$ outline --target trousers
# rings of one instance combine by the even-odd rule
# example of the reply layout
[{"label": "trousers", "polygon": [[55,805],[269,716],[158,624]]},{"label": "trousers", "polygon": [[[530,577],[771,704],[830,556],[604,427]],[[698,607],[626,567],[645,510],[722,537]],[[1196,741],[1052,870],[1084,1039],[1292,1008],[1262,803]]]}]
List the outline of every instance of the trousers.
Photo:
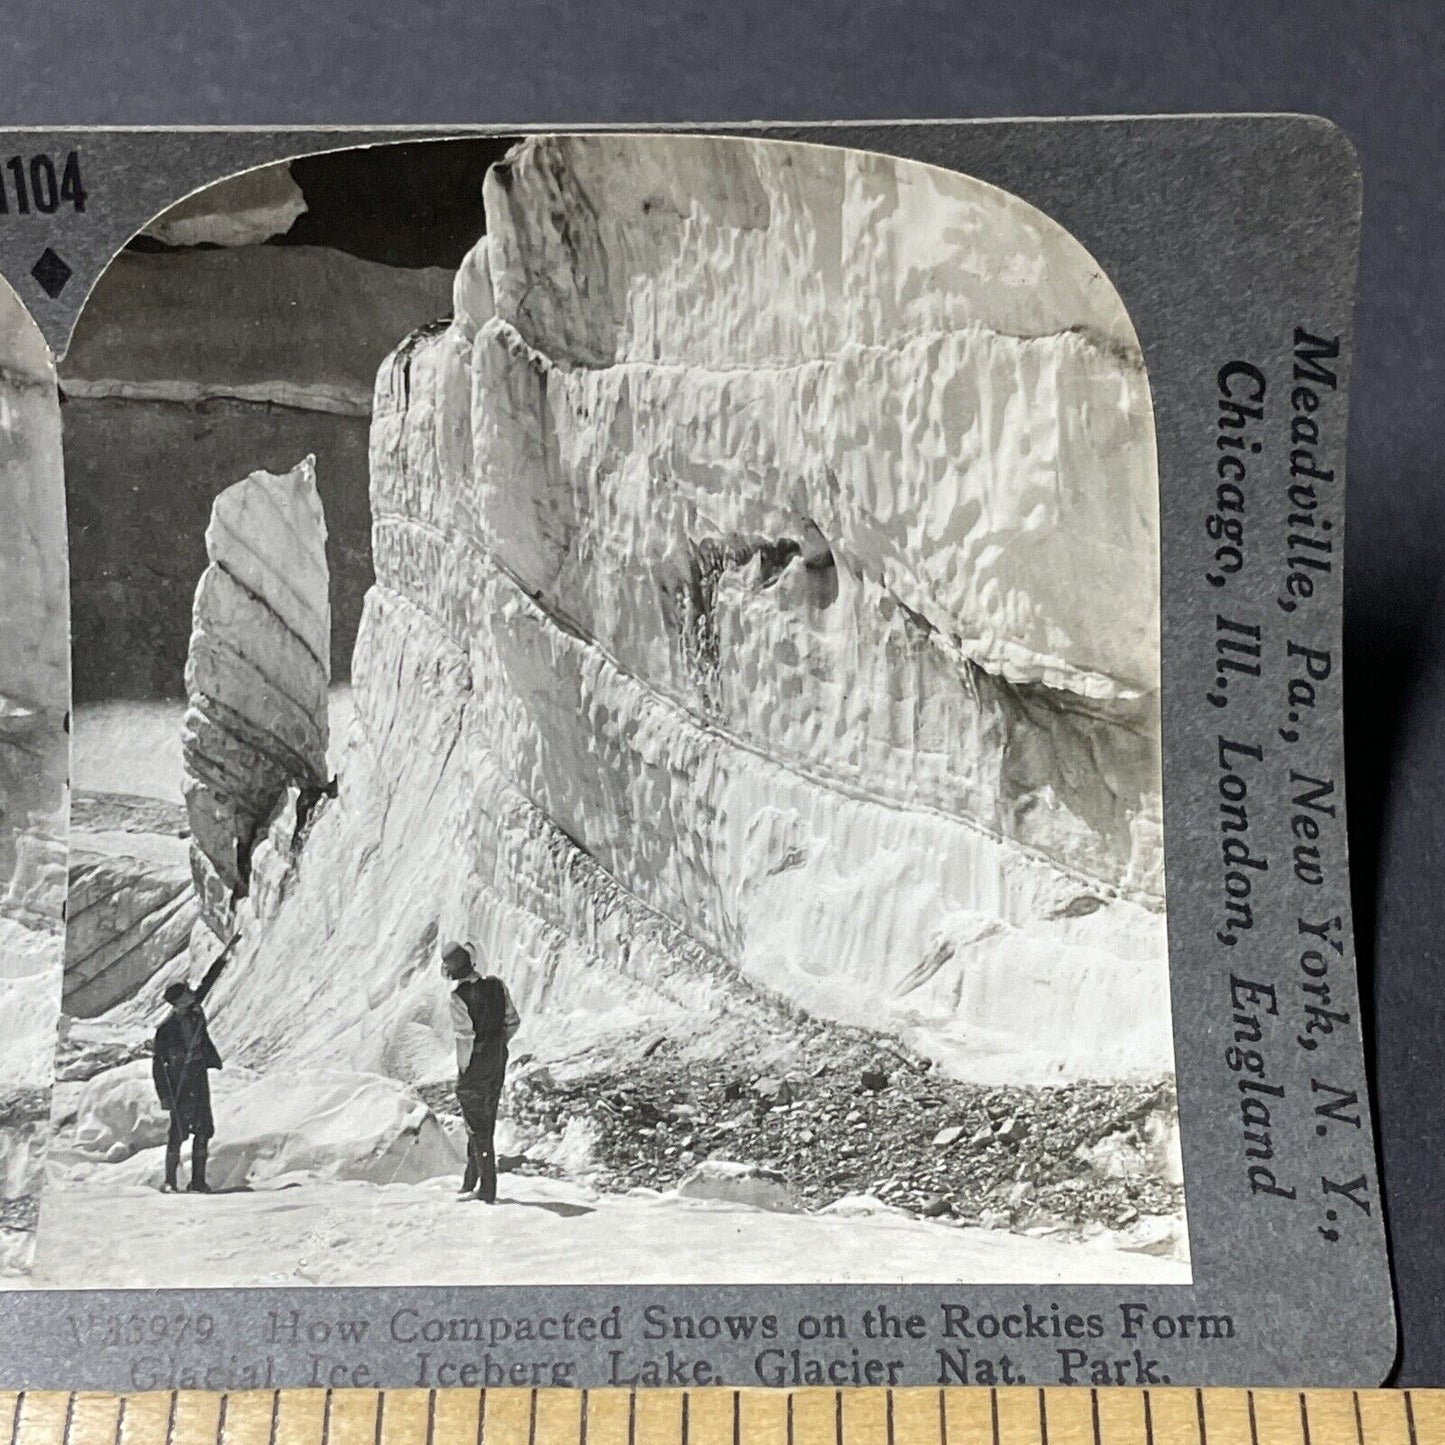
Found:
[{"label": "trousers", "polygon": [[180,1109],[172,1109],[170,1113],[170,1126],[166,1145],[165,1166],[166,1181],[174,1188],[178,1186],[178,1175],[182,1143],[188,1135],[193,1135],[191,1158],[191,1186],[205,1185],[210,1131],[203,1132],[195,1127],[195,1121],[186,1117]]},{"label": "trousers", "polygon": [[468,1154],[463,1184],[465,1190],[476,1190],[485,1202],[496,1202],[497,1174],[494,1134],[506,1063],[504,1058],[500,1064],[482,1070],[471,1066],[459,1077],[456,1092],[468,1136]]}]

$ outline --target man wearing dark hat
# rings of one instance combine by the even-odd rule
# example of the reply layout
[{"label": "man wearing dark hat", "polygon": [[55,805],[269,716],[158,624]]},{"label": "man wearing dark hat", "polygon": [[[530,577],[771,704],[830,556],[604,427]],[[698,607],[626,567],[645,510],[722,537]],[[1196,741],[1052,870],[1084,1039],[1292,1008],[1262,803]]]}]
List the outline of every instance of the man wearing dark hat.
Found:
[{"label": "man wearing dark hat", "polygon": [[187,1136],[192,1137],[190,1192],[210,1193],[206,1173],[209,1140],[214,1132],[208,1071],[222,1068],[222,1061],[210,1037],[202,1004],[219,977],[234,944],[234,939],[211,965],[201,983],[194,990],[185,982],[173,982],[162,994],[171,1011],[156,1032],[153,1055],[153,1079],[161,1103],[171,1116],[166,1148],[164,1193],[177,1191],[181,1145]]},{"label": "man wearing dark hat", "polygon": [[507,989],[499,977],[478,975],[470,947],[459,942],[447,944],[442,951],[442,970],[452,984],[451,1015],[457,1050],[458,1079],[456,1090],[468,1136],[468,1157],[461,1194],[489,1204],[496,1202],[497,1178],[494,1131],[507,1061],[509,1043],[521,1023]]}]

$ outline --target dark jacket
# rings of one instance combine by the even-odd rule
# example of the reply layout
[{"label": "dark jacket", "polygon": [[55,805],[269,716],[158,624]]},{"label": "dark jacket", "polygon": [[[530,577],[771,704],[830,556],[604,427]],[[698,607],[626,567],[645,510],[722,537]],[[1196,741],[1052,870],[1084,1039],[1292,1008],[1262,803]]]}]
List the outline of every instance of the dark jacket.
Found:
[{"label": "dark jacket", "polygon": [[459,1070],[463,1080],[499,1079],[506,1067],[508,1042],[518,1025],[518,1017],[504,984],[499,978],[472,976],[458,983],[453,990],[453,1024],[459,1040],[471,1039],[470,1062]]},{"label": "dark jacket", "polygon": [[228,955],[224,952],[213,964],[195,991],[196,1002],[186,1013],[172,1012],[160,1025],[155,1036],[153,1058],[153,1080],[162,1106],[188,1122],[203,1125],[206,1133],[210,1132],[210,1100],[208,1070],[222,1068],[222,1060],[209,1034],[207,1022],[201,1003],[211,990],[220,974]]}]

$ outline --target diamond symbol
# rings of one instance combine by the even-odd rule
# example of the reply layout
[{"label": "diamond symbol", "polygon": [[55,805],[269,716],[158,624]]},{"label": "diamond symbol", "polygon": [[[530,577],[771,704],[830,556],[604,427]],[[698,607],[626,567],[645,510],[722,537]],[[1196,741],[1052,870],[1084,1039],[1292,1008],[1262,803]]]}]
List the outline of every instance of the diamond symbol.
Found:
[{"label": "diamond symbol", "polygon": [[42,253],[32,269],[31,274],[41,287],[52,300],[58,297],[73,274],[72,269],[53,249],[47,247]]}]

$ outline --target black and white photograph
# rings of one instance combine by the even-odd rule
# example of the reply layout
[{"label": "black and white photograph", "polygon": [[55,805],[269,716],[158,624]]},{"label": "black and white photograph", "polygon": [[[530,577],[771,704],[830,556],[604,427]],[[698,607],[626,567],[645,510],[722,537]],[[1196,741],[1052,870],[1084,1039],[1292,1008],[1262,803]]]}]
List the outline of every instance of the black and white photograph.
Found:
[{"label": "black and white photograph", "polygon": [[[28,317],[0,314],[0,484],[37,501],[30,530],[4,539],[6,568],[29,568],[46,667],[0,659],[35,685],[0,700],[6,737],[44,733],[47,771],[3,778],[0,1028],[17,1073],[7,1151],[6,1283],[14,1288],[817,1282],[1188,1283],[1191,1277],[1175,1084],[1161,797],[1159,475],[1149,380],[1136,331],[1111,278],[1065,227],[1015,195],[960,172],[846,147],[715,136],[592,133],[407,141],[308,156],[223,178],[154,219],[100,275],[36,416],[30,379],[51,365]],[[68,868],[64,852],[66,534],[71,688]],[[60,471],[65,519],[26,478]],[[17,598],[7,590],[5,649],[23,648]]]}]

